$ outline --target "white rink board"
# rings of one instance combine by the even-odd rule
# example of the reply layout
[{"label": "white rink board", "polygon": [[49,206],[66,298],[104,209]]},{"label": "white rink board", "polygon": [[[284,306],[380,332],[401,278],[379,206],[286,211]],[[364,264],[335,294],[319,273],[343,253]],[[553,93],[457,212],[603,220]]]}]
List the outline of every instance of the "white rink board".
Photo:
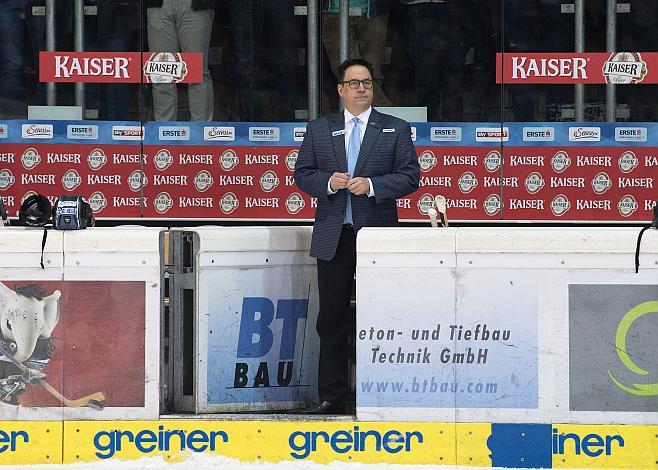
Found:
[{"label": "white rink board", "polygon": [[[658,397],[633,395],[616,386],[608,375],[621,378],[622,385],[658,383],[658,370],[651,366],[657,347],[645,331],[656,331],[658,319],[658,303],[648,305],[656,313],[636,319],[626,338],[629,354],[636,358],[636,365],[648,372],[645,376],[630,372],[617,356],[616,331],[628,311],[638,303],[658,301],[658,230],[644,233],[639,274],[634,273],[634,251],[639,228],[572,229],[568,228],[464,228],[458,229],[391,228],[360,230],[357,243],[357,415],[360,420],[442,421],[473,422],[477,421],[653,424],[658,418],[654,402]],[[511,332],[507,341],[493,341],[490,333],[496,330]],[[428,330],[429,339],[412,339],[413,330]],[[477,363],[477,353],[486,348],[486,362]],[[483,324],[490,334],[487,340],[482,339]],[[597,298],[610,296],[603,307]],[[454,352],[463,352],[465,357],[454,358]],[[469,364],[468,347],[474,354]],[[473,339],[479,324],[480,337]],[[462,335],[470,329],[470,340]]]}]

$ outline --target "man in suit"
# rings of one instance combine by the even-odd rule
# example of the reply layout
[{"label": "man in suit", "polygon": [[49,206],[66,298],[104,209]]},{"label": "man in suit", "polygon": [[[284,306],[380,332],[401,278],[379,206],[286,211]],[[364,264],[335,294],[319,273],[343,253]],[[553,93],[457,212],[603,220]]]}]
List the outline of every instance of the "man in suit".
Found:
[{"label": "man in suit", "polygon": [[347,349],[347,332],[351,322],[348,315],[356,263],[356,234],[360,228],[371,226],[395,226],[398,222],[396,199],[406,196],[416,190],[419,184],[419,165],[411,137],[410,125],[403,120],[378,112],[371,107],[373,99],[373,83],[372,66],[364,59],[351,59],[338,66],[338,93],[344,99],[345,111],[309,122],[295,169],[295,182],[301,190],[318,199],[310,255],[317,258],[319,297],[319,313],[316,328],[320,338],[319,375],[318,379],[319,403],[301,412],[317,414],[340,414],[345,412],[345,399],[348,392]]}]

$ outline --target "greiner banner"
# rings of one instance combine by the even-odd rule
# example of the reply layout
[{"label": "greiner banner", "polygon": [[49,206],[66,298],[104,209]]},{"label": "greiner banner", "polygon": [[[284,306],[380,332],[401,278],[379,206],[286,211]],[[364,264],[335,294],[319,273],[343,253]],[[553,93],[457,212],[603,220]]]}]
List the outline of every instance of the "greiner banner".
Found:
[{"label": "greiner banner", "polygon": [[201,83],[203,73],[202,68],[203,54],[199,52],[188,53],[168,52],[50,52],[40,51],[39,56],[39,82],[73,82],[108,83]]},{"label": "greiner banner", "polygon": [[606,83],[621,84],[658,84],[658,53],[654,52],[577,53],[509,53],[496,53],[496,84],[573,84],[577,83],[586,84],[602,84]]},{"label": "greiner banner", "polygon": [[[255,220],[312,220],[317,201],[296,188],[293,171],[306,128],[301,123],[157,123],[66,121],[11,121],[0,124],[0,193],[10,214],[14,217],[24,196],[38,191],[54,199],[62,194],[80,194],[89,198],[97,218],[165,218]],[[656,198],[656,170],[658,166],[658,125],[651,123],[596,124],[554,123],[417,123],[411,127],[421,170],[419,191],[397,201],[400,220],[425,221],[436,194],[445,195],[450,220],[613,221],[650,221]]]}]

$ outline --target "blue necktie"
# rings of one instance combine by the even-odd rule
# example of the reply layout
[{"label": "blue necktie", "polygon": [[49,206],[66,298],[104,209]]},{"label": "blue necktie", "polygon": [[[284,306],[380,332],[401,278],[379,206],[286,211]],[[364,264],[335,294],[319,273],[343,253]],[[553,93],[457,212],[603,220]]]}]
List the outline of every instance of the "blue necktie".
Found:
[{"label": "blue necktie", "polygon": [[[354,126],[349,139],[348,143],[347,156],[348,172],[352,178],[353,176],[360,149],[361,143],[360,121],[357,116],[352,119]],[[346,210],[344,223],[353,223],[351,201],[351,194],[348,189]]]}]

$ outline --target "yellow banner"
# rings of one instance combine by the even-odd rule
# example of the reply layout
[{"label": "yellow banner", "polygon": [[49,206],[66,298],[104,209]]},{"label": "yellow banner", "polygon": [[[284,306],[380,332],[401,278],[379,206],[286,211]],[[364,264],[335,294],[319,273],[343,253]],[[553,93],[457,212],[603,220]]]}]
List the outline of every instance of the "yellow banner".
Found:
[{"label": "yellow banner", "polygon": [[1,421],[0,426],[0,465],[62,463],[63,422],[59,421],[46,422],[32,421]]}]

